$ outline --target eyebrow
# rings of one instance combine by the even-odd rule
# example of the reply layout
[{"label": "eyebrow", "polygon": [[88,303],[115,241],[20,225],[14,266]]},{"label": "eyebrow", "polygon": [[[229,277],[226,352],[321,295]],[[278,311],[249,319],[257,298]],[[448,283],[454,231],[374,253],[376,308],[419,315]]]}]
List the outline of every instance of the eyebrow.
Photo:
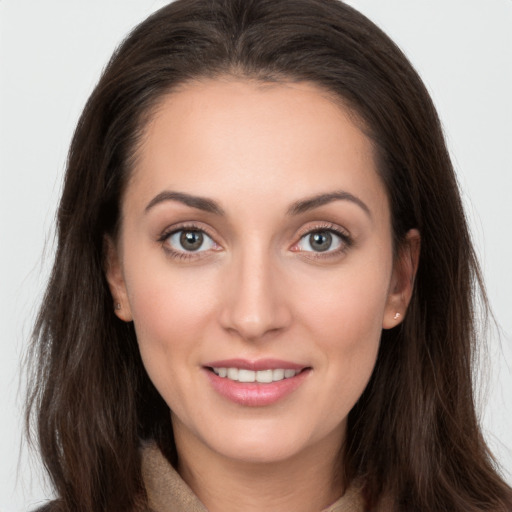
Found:
[{"label": "eyebrow", "polygon": [[153,198],[148,204],[145,209],[146,213],[155,206],[163,202],[173,200],[194,208],[218,215],[224,215],[224,211],[218,204],[218,203],[211,199],[173,191],[163,191]]},{"label": "eyebrow", "polygon": [[[322,193],[293,203],[287,210],[287,214],[292,216],[301,214],[337,200],[349,201],[357,205],[372,219],[372,216],[369,208],[362,200],[350,193],[343,191],[337,191],[329,193]],[[225,215],[224,211],[217,202],[212,199],[174,191],[163,191],[153,198],[148,204],[145,209],[146,213],[158,204],[168,201],[175,201],[180,202],[188,206],[221,216]]]},{"label": "eyebrow", "polygon": [[291,205],[287,211],[288,215],[298,215],[310,210],[317,208],[337,200],[349,201],[359,206],[371,219],[372,217],[371,212],[367,205],[360,199],[352,194],[345,191],[336,191],[329,193],[322,193],[296,202]]}]

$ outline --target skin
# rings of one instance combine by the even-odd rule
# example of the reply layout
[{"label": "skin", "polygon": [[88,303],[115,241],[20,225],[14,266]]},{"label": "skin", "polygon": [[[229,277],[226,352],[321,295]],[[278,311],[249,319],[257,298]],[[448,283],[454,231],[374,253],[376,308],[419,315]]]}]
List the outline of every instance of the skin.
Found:
[{"label": "skin", "polygon": [[[345,433],[347,415],[365,388],[374,367],[382,329],[396,326],[403,318],[411,295],[419,245],[419,233],[411,230],[398,258],[393,258],[390,211],[386,191],[375,167],[372,143],[355,124],[353,115],[312,83],[267,84],[226,78],[189,84],[164,98],[147,126],[136,165],[123,199],[121,231],[117,240],[108,241],[108,279],[120,319],[134,322],[143,362],[152,381],[170,407],[179,458],[179,472],[211,512],[237,510],[310,511],[323,509],[343,494],[344,484],[336,479],[336,466]],[[281,401],[262,407],[248,407],[228,400],[212,388],[203,365],[211,361],[232,358],[248,359],[277,358],[312,368],[300,386]],[[223,211],[223,215],[202,210],[173,199],[155,202],[154,198],[166,190],[213,199]],[[316,195],[343,191],[358,199],[337,199],[295,215],[287,213],[293,204]],[[186,225],[209,235],[200,250],[187,252],[172,233]],[[339,230],[327,252],[315,251],[308,234],[316,230],[326,231]]]}]

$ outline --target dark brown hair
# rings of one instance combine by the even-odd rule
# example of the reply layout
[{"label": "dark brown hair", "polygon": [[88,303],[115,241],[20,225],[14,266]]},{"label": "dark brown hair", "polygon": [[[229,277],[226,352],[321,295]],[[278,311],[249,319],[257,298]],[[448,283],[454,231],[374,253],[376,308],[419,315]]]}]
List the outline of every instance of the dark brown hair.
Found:
[{"label": "dark brown hair", "polygon": [[75,512],[137,510],[144,507],[139,448],[141,440],[153,438],[172,461],[175,455],[168,407],[151,384],[140,359],[133,325],[123,323],[112,313],[112,300],[103,271],[103,241],[106,234],[115,234],[119,221],[120,203],[144,125],[162,96],[190,80],[226,75],[264,81],[310,81],[324,87],[346,103],[363,123],[375,146],[378,166],[390,199],[395,247],[399,246],[410,228],[420,229],[422,240],[420,262],[413,297],[402,326],[383,332],[378,360],[370,382],[350,414],[341,470],[348,481],[360,478],[368,509],[374,510],[384,495],[393,500],[396,511],[503,511],[512,509],[512,490],[499,478],[476,419],[471,379],[476,345],[474,295],[482,286],[456,182],[436,112],[423,83],[400,50],[380,29],[358,12],[337,0],[178,0],[149,17],[131,33],[115,53],[82,113],[71,146],[57,224],[58,243],[55,262],[33,337],[34,362],[27,416],[34,419],[42,456],[57,493],[56,509]]}]

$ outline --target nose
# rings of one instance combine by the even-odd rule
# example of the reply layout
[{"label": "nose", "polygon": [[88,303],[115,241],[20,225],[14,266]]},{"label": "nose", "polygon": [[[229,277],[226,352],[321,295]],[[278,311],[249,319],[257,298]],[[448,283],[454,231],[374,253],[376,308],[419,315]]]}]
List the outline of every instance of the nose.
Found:
[{"label": "nose", "polygon": [[265,339],[271,335],[284,330],[290,325],[292,318],[289,299],[286,295],[286,286],[282,278],[282,271],[278,267],[264,251],[240,254],[238,258],[234,258],[228,270],[229,275],[223,285],[223,294],[224,298],[221,311],[220,320],[223,328],[248,341],[255,341]]}]

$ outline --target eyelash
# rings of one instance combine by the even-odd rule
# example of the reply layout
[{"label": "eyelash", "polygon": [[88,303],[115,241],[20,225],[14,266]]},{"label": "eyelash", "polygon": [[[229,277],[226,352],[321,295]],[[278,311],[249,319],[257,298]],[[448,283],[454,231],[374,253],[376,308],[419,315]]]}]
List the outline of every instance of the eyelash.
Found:
[{"label": "eyelash", "polygon": [[[294,247],[298,245],[303,238],[317,232],[329,232],[340,238],[341,242],[341,247],[333,251],[329,250],[324,252],[306,251],[297,251],[306,257],[312,259],[319,260],[336,257],[346,252],[353,244],[353,239],[349,234],[335,225],[330,223],[322,223],[313,227],[308,227],[299,233],[299,241],[293,244]],[[170,247],[166,242],[174,234],[184,231],[196,231],[206,234],[210,239],[214,240],[213,236],[203,227],[196,224],[186,224],[166,230],[162,233],[158,239],[167,255],[172,258],[181,261],[185,261],[193,259],[198,259],[207,256],[206,251],[195,252],[191,251],[178,251]]]}]

